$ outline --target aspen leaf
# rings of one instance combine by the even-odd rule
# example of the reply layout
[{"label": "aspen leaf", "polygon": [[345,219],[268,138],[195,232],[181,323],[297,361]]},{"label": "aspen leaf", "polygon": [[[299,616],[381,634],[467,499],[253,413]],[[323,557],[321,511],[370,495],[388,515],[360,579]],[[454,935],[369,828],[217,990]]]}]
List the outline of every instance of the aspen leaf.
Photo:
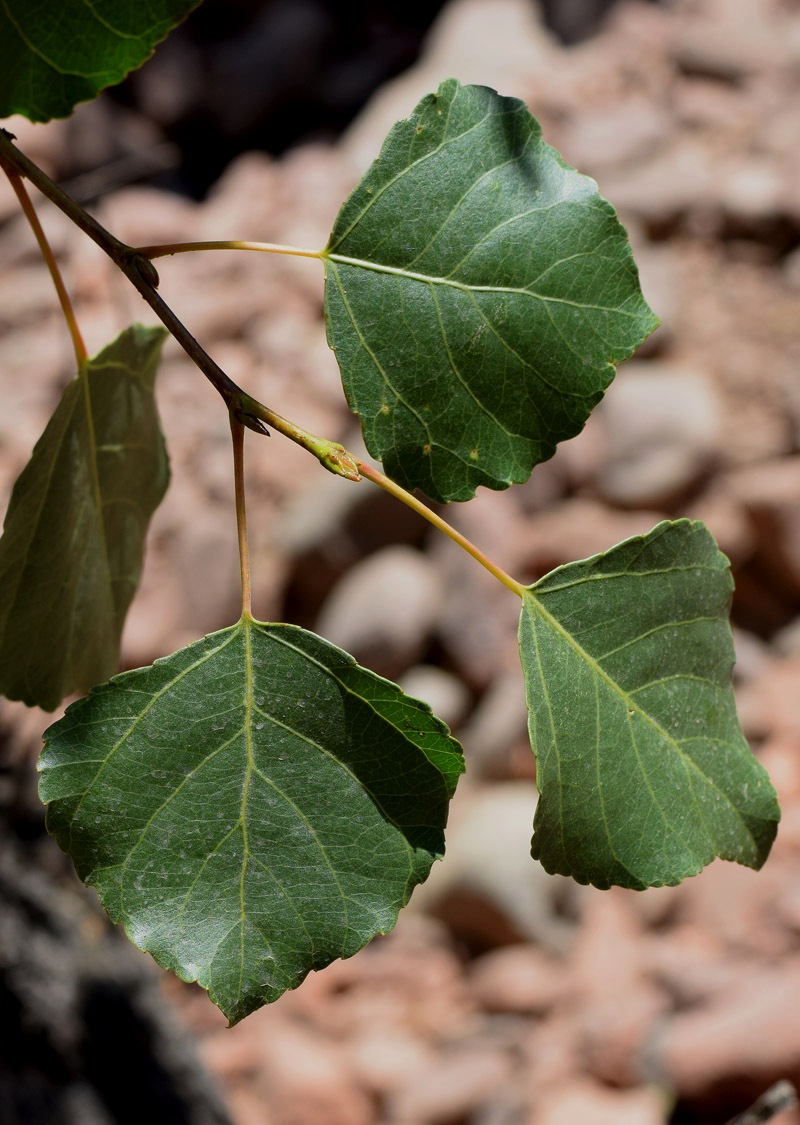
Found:
[{"label": "aspen leaf", "polygon": [[350,407],[359,415],[369,450],[399,484],[441,500],[469,500],[479,484],[498,490],[527,479],[536,464],[553,456],[557,443],[578,433],[614,376],[616,364],[627,358],[658,323],[642,296],[627,235],[593,180],[575,171],[542,139],[540,126],[521,101],[449,79],[390,131],[378,158],[340,210],[325,252],[325,307],[329,344],[335,350]]},{"label": "aspen leaf", "polygon": [[170,474],[153,393],[156,370],[166,331],[134,325],[92,359],[67,388],[13,490],[0,543],[0,694],[52,711],[67,694],[86,689],[116,672],[122,627],[140,576],[146,534],[151,516],[164,495]]},{"label": "aspen leaf", "polygon": [[315,635],[293,626],[260,624],[244,618],[237,625],[207,637],[148,667],[122,674],[77,703],[48,731],[41,761],[41,798],[49,803],[47,823],[84,881],[95,886],[111,918],[124,924],[131,940],[185,980],[198,981],[233,1023],[301,982],[308,972],[355,953],[376,935],[393,928],[398,912],[444,850],[443,834],[450,799],[464,765],[458,745],[426,705],[404,695],[398,687],[359,667],[351,657]]},{"label": "aspen leaf", "polygon": [[627,540],[606,553],[556,569],[529,588],[523,599],[519,638],[540,797],[534,821],[533,854],[547,869],[602,888],[615,884],[637,889],[678,882],[719,857],[757,868],[765,861],[776,833],[780,810],[766,772],[749,751],[737,717],[731,679],[734,656],[728,616],[732,585],[728,562],[702,523],[682,520],[661,523],[648,534]]}]

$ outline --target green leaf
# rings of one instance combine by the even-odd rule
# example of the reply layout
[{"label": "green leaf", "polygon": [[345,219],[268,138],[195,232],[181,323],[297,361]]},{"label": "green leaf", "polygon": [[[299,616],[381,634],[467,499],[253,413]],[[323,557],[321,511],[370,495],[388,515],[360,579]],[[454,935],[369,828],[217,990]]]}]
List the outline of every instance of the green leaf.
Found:
[{"label": "green leaf", "polygon": [[662,522],[648,534],[625,541],[604,554],[556,569],[525,592],[520,625],[520,648],[527,689],[530,736],[537,760],[538,801],[532,853],[547,869],[605,889],[613,884],[636,888],[677,883],[719,857],[757,868],[765,861],[776,832],[780,809],[766,773],[752,756],[739,726],[730,678],[735,656],[727,617],[732,588],[728,563],[701,522]]},{"label": "green leaf", "polygon": [[117,83],[151,56],[154,47],[196,7],[200,0],[149,0],[146,4],[133,0],[60,0],[56,3],[42,3],[37,0],[5,0],[0,6],[0,118],[19,112],[34,122],[68,116],[77,103],[94,98],[103,88]]},{"label": "green leaf", "polygon": [[441,500],[468,500],[480,484],[499,490],[527,479],[534,465],[553,455],[557,443],[578,433],[615,374],[613,365],[628,357],[658,323],[642,297],[627,236],[610,205],[598,195],[596,183],[568,166],[541,138],[540,126],[521,101],[449,80],[390,131],[378,158],[339,212],[326,252],[325,308],[329,343],[336,353],[350,407],[360,416],[368,448],[397,482]]},{"label": "green leaf", "polygon": [[167,487],[169,471],[152,390],[165,330],[132,326],[92,359],[67,387],[29,461],[14,486],[0,545],[0,694],[51,710],[67,695],[107,678],[117,669],[120,634],[139,579],[147,526]]},{"label": "green leaf", "polygon": [[49,729],[41,762],[41,796],[49,805],[47,826],[72,857],[81,878],[94,885],[113,920],[124,923],[131,940],[185,980],[200,982],[233,1024],[337,958],[349,956],[394,925],[399,910],[442,853],[448,805],[464,763],[457,745],[426,705],[404,696],[398,687],[359,667],[349,655],[299,627],[243,620],[145,668],[122,674],[69,708],[64,718]]}]

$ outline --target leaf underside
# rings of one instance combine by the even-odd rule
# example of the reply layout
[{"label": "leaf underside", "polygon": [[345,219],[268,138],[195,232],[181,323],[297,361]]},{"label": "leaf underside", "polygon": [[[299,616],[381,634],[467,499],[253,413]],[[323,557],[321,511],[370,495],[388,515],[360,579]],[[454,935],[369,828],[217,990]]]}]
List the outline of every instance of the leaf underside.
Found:
[{"label": "leaf underside", "polygon": [[732,582],[727,561],[702,523],[685,520],[661,523],[648,534],[626,541],[604,554],[559,568],[532,586],[522,601],[520,644],[540,797],[535,816],[532,853],[548,869],[603,888],[616,884],[636,889],[679,882],[719,857],[757,868],[765,861],[777,829],[779,809],[768,775],[750,753],[737,718],[731,680],[734,657],[728,614]]},{"label": "leaf underside", "polygon": [[68,386],[13,490],[0,543],[0,694],[52,711],[64,697],[109,677],[117,670],[120,638],[125,617],[140,576],[146,532],[151,517],[168,487],[169,469],[152,389],[165,330],[135,325],[102,350]]},{"label": "leaf underside", "polygon": [[103,89],[118,82],[150,56],[154,48],[201,0],[128,0],[106,0],[90,3],[85,0],[61,0],[52,4],[21,0],[4,0],[0,7],[0,118],[19,113],[37,122],[68,116],[76,104],[93,98]]},{"label": "leaf underside", "polygon": [[642,296],[628,239],[610,204],[601,198],[594,181],[576,172],[541,138],[540,126],[521,101],[449,80],[390,131],[379,157],[340,210],[326,252],[325,310],[329,343],[336,352],[349,405],[360,416],[367,447],[397,482],[439,500],[468,500],[480,484],[497,490],[527,479],[535,465],[553,455],[557,443],[578,433],[615,374],[613,366],[629,356],[658,323]]},{"label": "leaf underside", "polygon": [[258,624],[247,618],[148,667],[120,675],[68,709],[64,718],[46,731],[40,795],[49,804],[47,824],[86,882],[96,886],[103,905],[135,943],[185,980],[198,981],[233,1023],[300,983],[309,971],[352,954],[395,924],[398,912],[444,850],[443,835],[449,801],[464,765],[458,745],[426,705],[404,696],[398,687],[359,667],[346,653],[296,626]]}]

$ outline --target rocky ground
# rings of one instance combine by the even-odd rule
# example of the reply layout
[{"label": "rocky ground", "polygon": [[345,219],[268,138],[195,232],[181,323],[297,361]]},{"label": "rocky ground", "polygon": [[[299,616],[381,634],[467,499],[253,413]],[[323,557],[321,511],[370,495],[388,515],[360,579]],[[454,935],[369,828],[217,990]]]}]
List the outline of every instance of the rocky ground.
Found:
[{"label": "rocky ground", "polygon": [[[448,519],[525,582],[676,514],[704,518],[734,565],[738,695],[743,726],[779,791],[784,817],[772,856],[760,874],[719,862],[677,889],[604,893],[547,877],[527,858],[534,779],[516,651],[516,602],[454,547],[375,489],[331,478],[306,454],[278,437],[248,443],[256,614],[312,627],[432,704],[464,743],[469,771],[453,809],[447,856],[392,933],[229,1031],[203,994],[162,977],[161,990],[196,1040],[237,1125],[717,1125],[743,1109],[777,1078],[800,1080],[800,119],[800,8],[795,0],[675,0],[662,6],[622,3],[596,37],[570,49],[555,43],[523,0],[453,0],[438,18],[418,66],[381,90],[338,144],[299,147],[278,160],[255,154],[239,158],[201,205],[141,187],[116,190],[98,204],[100,220],[130,244],[231,237],[320,246],[337,210],[389,127],[446,75],[487,84],[526,100],[568,162],[595,176],[630,230],[646,293],[664,324],[620,375],[588,426],[523,486],[448,511]],[[236,618],[238,593],[228,425],[214,393],[170,344],[158,387],[174,480],[154,523],[144,579],[125,633],[125,666],[142,664]],[[163,261],[161,291],[225,369],[255,395],[314,432],[359,445],[324,338],[321,271],[317,262],[222,252]],[[71,369],[69,342],[29,234],[0,185],[0,496],[4,501]],[[41,210],[93,351],[146,311],[97,250],[47,206]],[[41,129],[14,123],[22,148],[58,175],[77,136],[92,135],[105,110],[87,106],[75,122]],[[0,703],[0,726],[18,794],[31,790],[17,772],[48,718]],[[774,1122],[800,1122],[789,1110]]]}]

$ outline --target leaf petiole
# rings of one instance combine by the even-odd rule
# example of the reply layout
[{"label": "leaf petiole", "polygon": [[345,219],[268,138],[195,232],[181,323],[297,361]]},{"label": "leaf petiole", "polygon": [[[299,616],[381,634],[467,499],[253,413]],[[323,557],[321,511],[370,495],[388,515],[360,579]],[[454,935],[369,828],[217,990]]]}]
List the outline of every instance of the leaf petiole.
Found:
[{"label": "leaf petiole", "polygon": [[355,456],[339,443],[312,434],[284,418],[249,396],[243,394],[238,407],[242,420],[255,419],[268,425],[313,454],[327,470],[335,474],[357,482],[363,478],[380,487],[420,515],[464,550],[500,582],[520,598],[527,592],[526,588],[489,559],[481,550],[423,502],[379,471]]},{"label": "leaf petiole", "polygon": [[520,598],[527,593],[526,588],[489,559],[480,549],[421,501],[382,473],[358,459],[354,459],[360,475],[380,487],[415,511],[464,550],[500,582]]},{"label": "leaf petiole", "polygon": [[245,425],[232,411],[230,417],[234,464],[235,499],[242,594],[242,617],[247,620],[252,620],[252,602],[249,548],[247,533],[244,476],[244,441]]},{"label": "leaf petiole", "polygon": [[41,253],[51,275],[74,348],[78,367],[82,369],[88,360],[88,353],[77,320],[72,303],[56,260],[21,176],[16,170],[4,165],[5,172],[37,241]]},{"label": "leaf petiole", "polygon": [[148,259],[198,251],[215,250],[240,250],[270,253],[301,257],[324,259],[324,251],[318,251],[272,243],[242,240],[216,240],[179,243],[157,244],[137,248],[137,252]]}]

